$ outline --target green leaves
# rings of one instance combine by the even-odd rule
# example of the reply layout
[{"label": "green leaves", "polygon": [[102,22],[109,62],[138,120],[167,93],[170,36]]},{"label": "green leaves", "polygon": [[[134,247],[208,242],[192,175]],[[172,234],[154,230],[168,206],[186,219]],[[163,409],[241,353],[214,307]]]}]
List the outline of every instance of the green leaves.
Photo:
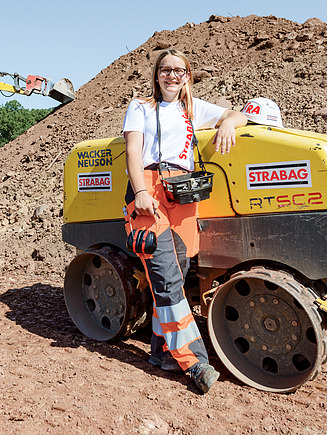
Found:
[{"label": "green leaves", "polygon": [[5,104],[0,107],[0,147],[11,141],[17,137],[25,131],[36,123],[41,120],[49,114],[53,109],[25,109],[20,103],[15,100],[11,100]]}]

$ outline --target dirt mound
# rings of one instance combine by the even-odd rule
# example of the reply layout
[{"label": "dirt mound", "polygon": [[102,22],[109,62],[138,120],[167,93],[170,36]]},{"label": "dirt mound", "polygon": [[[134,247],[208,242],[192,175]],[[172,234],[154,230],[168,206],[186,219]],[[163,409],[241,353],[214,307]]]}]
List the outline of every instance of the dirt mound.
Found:
[{"label": "dirt mound", "polygon": [[115,61],[79,90],[75,101],[57,109],[49,116],[0,150],[1,204],[0,209],[0,316],[2,396],[0,418],[1,433],[59,433],[93,434],[114,433],[155,434],[249,433],[318,434],[326,433],[326,367],[316,380],[308,382],[294,394],[281,395],[258,391],[242,385],[224,368],[212,349],[204,319],[199,317],[198,322],[212,362],[221,373],[221,380],[207,396],[199,396],[189,377],[161,372],[149,365],[150,329],[117,343],[99,343],[85,337],[75,327],[69,317],[63,300],[62,285],[65,267],[74,255],[74,249],[61,241],[63,180],[63,168],[66,157],[74,145],[83,140],[121,135],[124,115],[130,98],[150,94],[151,65],[161,49],[171,47],[184,51],[188,55],[195,73],[194,95],[239,110],[250,98],[262,96],[273,99],[281,106],[284,126],[326,133],[327,107],[327,25],[315,17],[302,24],[271,16],[267,17],[250,16],[228,18],[214,15],[199,25],[188,23],[176,30],[157,32],[140,47]]},{"label": "dirt mound", "polygon": [[0,174],[2,202],[0,206],[1,270],[11,270],[18,267],[38,273],[64,271],[64,265],[72,256],[72,249],[61,242],[63,165],[68,153],[77,142],[93,138],[113,137],[121,134],[124,114],[131,98],[150,94],[151,67],[160,50],[171,46],[186,53],[190,59],[195,78],[194,95],[210,101],[240,110],[249,98],[261,96],[271,98],[280,105],[285,126],[326,133],[327,101],[327,25],[315,17],[301,24],[272,16],[267,17],[249,16],[244,18],[236,17],[229,18],[213,15],[208,21],[197,25],[188,23],[174,31],[157,32],[140,47],[115,61],[79,90],[75,101],[57,110],[0,151],[1,170]]}]

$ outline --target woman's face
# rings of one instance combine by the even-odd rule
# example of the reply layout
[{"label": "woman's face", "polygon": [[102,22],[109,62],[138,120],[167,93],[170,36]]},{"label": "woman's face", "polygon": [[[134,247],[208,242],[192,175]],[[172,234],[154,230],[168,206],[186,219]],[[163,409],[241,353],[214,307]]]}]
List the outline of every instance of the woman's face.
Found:
[{"label": "woman's face", "polygon": [[161,61],[158,68],[157,75],[157,79],[161,90],[162,96],[164,101],[169,102],[177,101],[179,96],[180,91],[182,88],[188,81],[190,77],[190,73],[186,71],[186,66],[183,60],[176,56],[170,55],[166,55]]}]

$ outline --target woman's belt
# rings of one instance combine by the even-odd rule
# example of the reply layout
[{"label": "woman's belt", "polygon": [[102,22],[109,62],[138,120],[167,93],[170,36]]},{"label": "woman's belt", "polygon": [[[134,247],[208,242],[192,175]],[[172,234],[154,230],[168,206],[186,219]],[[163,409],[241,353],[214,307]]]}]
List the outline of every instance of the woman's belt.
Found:
[{"label": "woman's belt", "polygon": [[[176,164],[166,162],[162,162],[161,161],[160,166],[161,171],[168,171],[166,170],[172,171],[176,171],[181,170],[186,172],[190,172],[189,171]],[[158,170],[159,168],[159,163],[154,163],[144,168],[144,170]]]}]

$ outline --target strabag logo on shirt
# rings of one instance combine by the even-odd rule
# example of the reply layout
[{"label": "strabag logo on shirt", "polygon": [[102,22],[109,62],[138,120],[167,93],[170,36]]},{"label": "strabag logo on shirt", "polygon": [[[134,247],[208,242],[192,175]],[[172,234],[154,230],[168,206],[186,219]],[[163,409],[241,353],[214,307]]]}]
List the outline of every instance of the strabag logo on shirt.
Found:
[{"label": "strabag logo on shirt", "polygon": [[78,192],[89,192],[112,191],[111,172],[100,172],[98,173],[78,173]]},{"label": "strabag logo on shirt", "polygon": [[246,165],[246,170],[247,186],[248,190],[257,189],[287,188],[302,187],[311,187],[312,185],[311,177],[310,160],[302,160],[300,161],[279,162],[258,164],[250,164]]}]

